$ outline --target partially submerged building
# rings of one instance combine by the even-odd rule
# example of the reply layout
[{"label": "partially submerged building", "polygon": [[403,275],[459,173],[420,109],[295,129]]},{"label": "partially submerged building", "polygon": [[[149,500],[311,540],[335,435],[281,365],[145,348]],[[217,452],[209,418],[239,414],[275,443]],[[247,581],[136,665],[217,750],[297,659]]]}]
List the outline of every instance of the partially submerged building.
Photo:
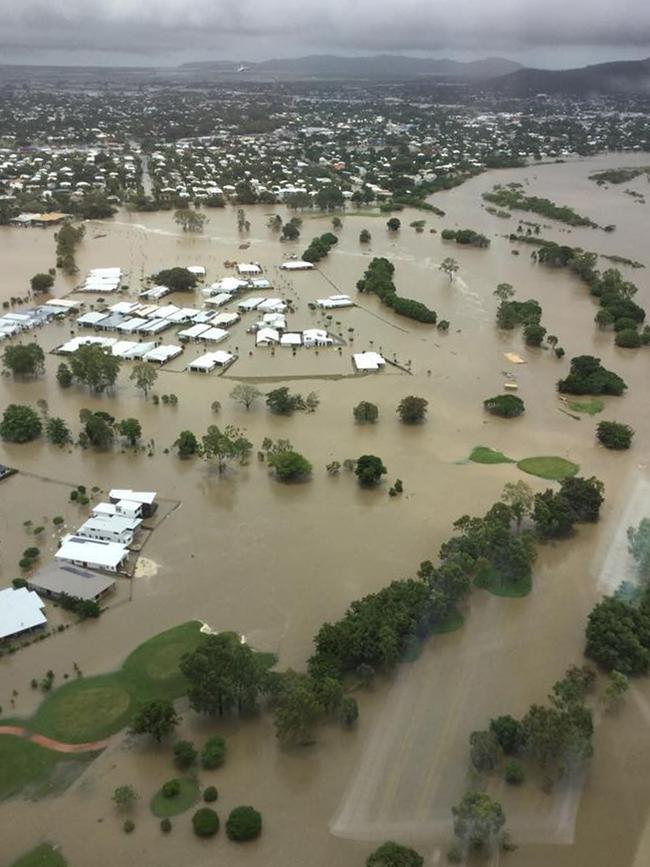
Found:
[{"label": "partially submerged building", "polygon": [[44,604],[37,593],[25,587],[19,588],[6,588],[0,591],[0,640],[13,638],[44,626],[48,622],[43,612]]}]

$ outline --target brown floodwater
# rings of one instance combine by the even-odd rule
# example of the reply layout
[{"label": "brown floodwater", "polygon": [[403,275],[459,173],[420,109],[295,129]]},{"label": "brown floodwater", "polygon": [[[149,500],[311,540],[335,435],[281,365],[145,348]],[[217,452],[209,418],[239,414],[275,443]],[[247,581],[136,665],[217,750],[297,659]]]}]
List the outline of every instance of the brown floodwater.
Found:
[{"label": "brown floodwater", "polygon": [[[434,199],[448,213],[444,219],[405,209],[399,234],[388,234],[383,216],[347,216],[335,251],[313,272],[286,276],[276,265],[329,227],[329,218],[304,216],[301,243],[282,245],[266,226],[270,207],[246,208],[251,234],[238,236],[235,209],[211,212],[204,236],[183,235],[168,214],[121,214],[112,222],[89,224],[77,257],[82,274],[92,267],[121,265],[133,295],[146,275],[172,265],[203,264],[211,281],[227,275],[225,260],[260,261],[281,295],[295,300],[290,328],[309,327],[327,321],[307,304],[336,290],[351,293],[372,255],[385,255],[396,264],[395,283],[402,294],[424,301],[452,323],[448,335],[394,316],[373,298],[361,296],[361,307],[335,312],[329,326],[347,345],[320,350],[254,349],[248,313],[220,346],[240,356],[224,376],[188,374],[183,367],[205,349],[195,344],[162,371],[154,391],[179,395],[178,407],[151,404],[129,383],[127,361],[114,393],[97,397],[78,387],[60,390],[53,375],[61,358],[47,354],[47,376],[29,383],[0,378],[0,404],[44,400],[77,431],[79,409],[106,409],[118,418],[137,416],[155,452],[61,450],[41,441],[26,445],[0,444],[0,460],[22,471],[0,485],[0,585],[11,582],[23,549],[34,542],[22,523],[47,524],[40,545],[49,554],[57,545],[50,518],[61,514],[70,528],[84,513],[68,501],[70,484],[156,489],[163,499],[182,503],[146,542],[143,575],[120,590],[99,622],[77,626],[0,661],[0,705],[13,715],[31,714],[39,698],[28,683],[52,667],[59,680],[77,662],[88,675],[114,669],[141,640],[190,618],[243,633],[253,646],[278,653],[280,667],[303,668],[319,624],[339,617],[350,602],[416,570],[449,537],[453,520],[465,513],[479,514],[498,498],[505,482],[523,477],[514,465],[482,466],[463,462],[475,445],[493,446],[514,458],[562,454],[605,482],[607,497],[599,527],[583,527],[571,541],[541,546],[531,594],[524,599],[500,599],[475,590],[461,631],[430,639],[419,658],[361,697],[361,722],[352,734],[325,725],[315,746],[294,752],[278,748],[270,720],[213,722],[184,711],[183,733],[198,741],[218,730],[229,739],[228,763],[215,776],[222,815],[237,803],[252,803],[264,814],[265,832],[257,843],[240,849],[222,839],[203,844],[192,836],[187,816],[164,838],[148,812],[147,799],[173,772],[168,751],[120,737],[63,795],[35,802],[17,799],[0,804],[3,864],[43,837],[60,843],[71,865],[107,867],[133,860],[145,867],[176,863],[293,867],[360,866],[375,844],[391,837],[417,845],[431,865],[442,860],[451,835],[450,809],[467,785],[467,735],[499,713],[520,714],[546,694],[570,663],[581,663],[586,615],[599,595],[630,574],[621,532],[650,509],[648,494],[648,355],[619,349],[592,323],[596,309],[584,286],[571,275],[534,266],[524,245],[516,257],[504,235],[516,229],[517,219],[497,219],[482,208],[481,192],[512,180],[591,216],[597,222],[618,224],[615,233],[545,226],[541,236],[650,263],[647,212],[619,187],[599,188],[586,177],[599,168],[645,162],[640,156],[615,156],[485,174]],[[514,792],[499,790],[518,850],[507,858],[514,867],[644,865],[650,861],[650,831],[645,829],[650,801],[650,685],[640,679],[621,712],[598,719],[595,756],[581,779],[569,780],[548,796],[533,782]],[[265,436],[287,438],[315,465],[312,481],[290,487],[276,483],[257,459],[220,476],[199,461],[182,461],[164,451],[184,428],[201,435],[214,422],[243,426],[257,449]],[[561,412],[554,385],[573,355],[595,353],[630,385],[624,398],[609,398],[602,417],[628,422],[637,430],[633,449],[623,454],[608,453],[595,443],[593,416],[576,421]],[[51,230],[0,229],[0,299],[25,294],[30,276],[55,262]],[[494,289],[503,280],[543,304],[543,323],[567,351],[560,362],[549,351],[525,348],[521,334],[496,331]],[[227,396],[237,378],[286,383],[293,389],[318,392],[321,403],[316,413],[274,418],[261,403],[247,412]],[[376,491],[362,491],[348,472],[329,478],[325,464],[370,452],[384,458],[389,481]],[[502,391],[506,369],[515,375],[527,414],[508,422],[484,416],[481,400]],[[109,798],[114,787],[127,781],[141,792],[134,835],[124,835]],[[444,243],[429,228],[471,227],[492,237],[490,250],[468,250]],[[376,375],[354,376],[351,352],[376,348],[400,364]],[[394,407],[408,393],[429,399],[427,424],[411,428],[399,424]],[[40,344],[49,351],[69,338],[75,323],[70,319],[35,332]],[[374,427],[356,427],[350,410],[362,398],[378,403],[381,418]],[[639,303],[650,305],[650,271],[623,269],[639,287]],[[437,269],[447,254],[461,264],[453,283]],[[67,295],[79,281],[58,276],[54,294]],[[404,496],[390,499],[385,490],[397,476],[404,481]],[[504,351],[519,352],[528,363],[514,366],[503,358]],[[362,227],[373,233],[367,250],[357,243]],[[419,235],[408,223],[425,217],[425,231]],[[171,296],[176,303],[198,303],[198,296]],[[548,483],[525,476],[536,491]],[[216,417],[209,407],[217,399],[223,407]],[[642,192],[644,179],[626,185]],[[53,624],[64,617],[50,607]]]}]

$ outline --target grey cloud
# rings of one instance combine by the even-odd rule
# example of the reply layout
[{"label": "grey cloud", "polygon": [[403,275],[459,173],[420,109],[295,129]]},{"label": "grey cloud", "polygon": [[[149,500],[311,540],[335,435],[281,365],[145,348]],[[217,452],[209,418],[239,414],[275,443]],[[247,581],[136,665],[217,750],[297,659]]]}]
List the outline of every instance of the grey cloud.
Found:
[{"label": "grey cloud", "polygon": [[318,51],[378,51],[461,52],[514,54],[530,48],[587,46],[648,48],[650,54],[650,5],[644,0],[624,0],[615,4],[608,0],[493,0],[489,3],[479,0],[328,0],[195,0],[190,3],[177,0],[58,0],[54,3],[41,0],[0,0],[0,57],[7,62],[19,57],[25,62],[51,62],[56,55],[63,64],[79,56],[142,58],[172,63],[179,59],[221,57],[253,59],[272,56],[291,56]]}]

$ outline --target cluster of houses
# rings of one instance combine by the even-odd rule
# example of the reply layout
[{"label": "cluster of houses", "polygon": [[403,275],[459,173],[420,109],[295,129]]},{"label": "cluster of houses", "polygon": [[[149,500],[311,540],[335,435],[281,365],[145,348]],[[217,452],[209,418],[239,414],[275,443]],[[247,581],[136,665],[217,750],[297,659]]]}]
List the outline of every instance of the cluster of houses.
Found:
[{"label": "cluster of houses", "polygon": [[13,638],[44,626],[47,621],[43,611],[45,598],[56,599],[66,596],[85,601],[99,601],[116,588],[115,574],[125,571],[130,549],[145,518],[150,517],[156,510],[156,492],[145,492],[128,489],[114,489],[109,492],[109,501],[100,503],[93,507],[91,515],[74,533],[64,536],[53,560],[42,565],[26,578],[26,587],[4,589],[0,591],[0,640]]},{"label": "cluster of houses", "polygon": [[42,327],[53,319],[67,314],[75,307],[74,303],[63,299],[53,299],[47,303],[31,309],[24,309],[14,312],[7,312],[0,315],[0,341],[14,337],[23,332]]}]

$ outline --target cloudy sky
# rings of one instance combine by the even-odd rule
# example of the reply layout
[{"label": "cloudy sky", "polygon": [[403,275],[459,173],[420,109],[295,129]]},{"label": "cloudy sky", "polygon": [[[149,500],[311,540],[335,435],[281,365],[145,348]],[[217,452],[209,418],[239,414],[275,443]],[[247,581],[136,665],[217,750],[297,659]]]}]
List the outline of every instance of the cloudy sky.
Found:
[{"label": "cloudy sky", "polygon": [[531,65],[562,67],[615,59],[634,59],[650,56],[650,0],[432,0],[189,0],[0,0],[0,63],[171,65],[190,60],[253,60],[316,53],[362,54],[386,52],[453,57],[461,60],[500,54]]}]

